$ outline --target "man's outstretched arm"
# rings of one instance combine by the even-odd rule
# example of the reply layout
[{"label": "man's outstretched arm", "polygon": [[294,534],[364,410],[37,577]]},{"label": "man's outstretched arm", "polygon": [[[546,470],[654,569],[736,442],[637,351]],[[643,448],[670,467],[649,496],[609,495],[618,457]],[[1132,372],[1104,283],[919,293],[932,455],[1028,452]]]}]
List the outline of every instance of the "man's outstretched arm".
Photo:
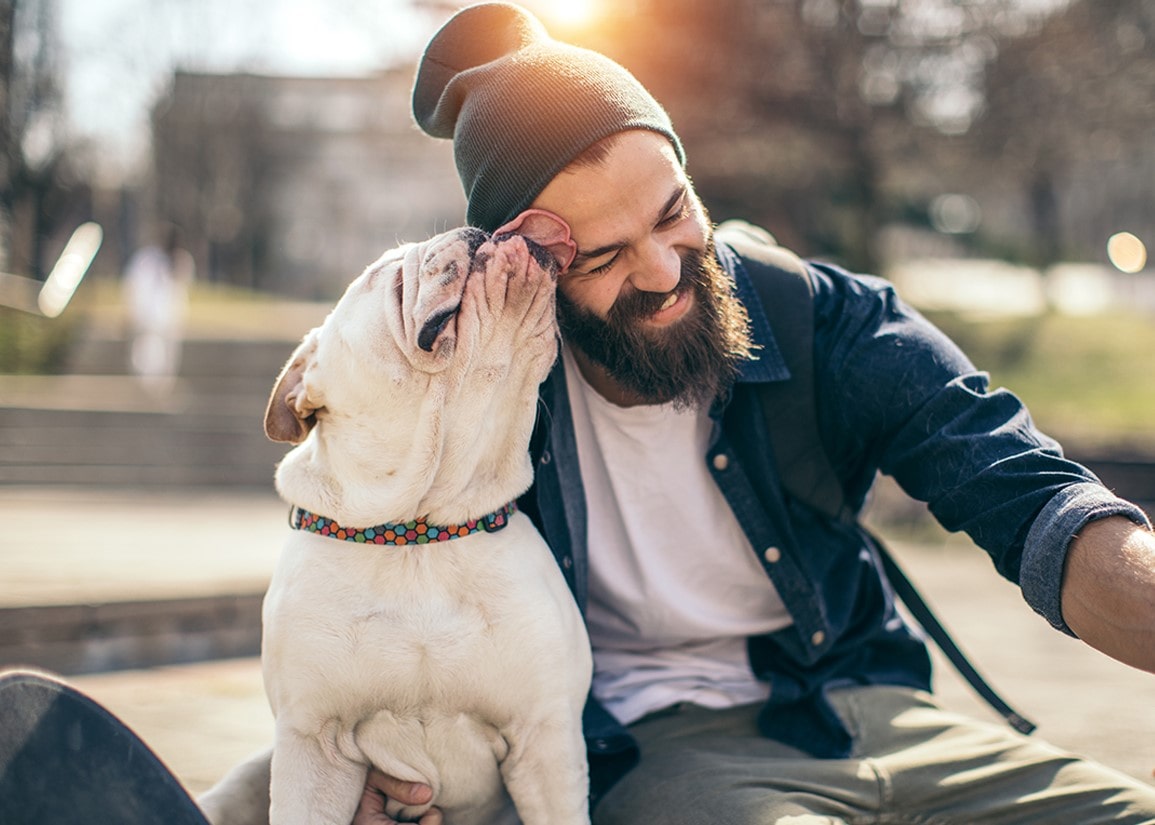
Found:
[{"label": "man's outstretched arm", "polygon": [[1070,629],[1083,641],[1115,659],[1140,669],[1155,673],[1155,534],[1124,517],[1114,516],[1088,523],[1071,544],[1065,562],[1061,599],[1063,617]]}]

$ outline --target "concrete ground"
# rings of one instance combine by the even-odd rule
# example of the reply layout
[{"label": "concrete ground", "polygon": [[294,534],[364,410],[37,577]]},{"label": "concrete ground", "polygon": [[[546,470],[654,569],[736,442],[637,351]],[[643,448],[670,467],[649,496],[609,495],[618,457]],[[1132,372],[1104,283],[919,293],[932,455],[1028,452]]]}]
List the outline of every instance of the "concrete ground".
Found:
[{"label": "concrete ground", "polygon": [[[0,489],[0,607],[241,592],[264,587],[280,544],[287,508],[270,493],[121,492],[112,490]],[[998,578],[985,555],[962,542],[893,543],[896,554],[963,647],[1009,703],[1039,724],[1038,736],[1101,761],[1147,782],[1155,782],[1155,677],[1119,664],[1050,629],[1023,604],[1016,588]],[[232,765],[271,742],[272,721],[262,691],[258,660],[246,658],[73,677],[73,681],[130,724],[195,794],[208,787]],[[949,707],[981,715],[991,715],[947,665],[939,663],[937,685],[941,700]]]}]

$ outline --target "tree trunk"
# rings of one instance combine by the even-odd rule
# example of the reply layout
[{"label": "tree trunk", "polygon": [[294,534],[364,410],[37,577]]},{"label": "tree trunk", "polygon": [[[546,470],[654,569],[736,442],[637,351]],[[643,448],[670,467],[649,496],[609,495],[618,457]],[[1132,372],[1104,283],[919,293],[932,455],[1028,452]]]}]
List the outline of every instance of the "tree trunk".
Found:
[{"label": "tree trunk", "polygon": [[0,271],[7,270],[9,263],[9,252],[11,245],[11,217],[13,185],[12,177],[14,169],[13,158],[11,105],[10,98],[14,65],[14,34],[17,0],[0,0]]},{"label": "tree trunk", "polygon": [[1042,270],[1059,260],[1062,245],[1058,203],[1054,177],[1049,163],[1041,162],[1034,167],[1029,183],[1029,199],[1033,233],[1034,264]]}]

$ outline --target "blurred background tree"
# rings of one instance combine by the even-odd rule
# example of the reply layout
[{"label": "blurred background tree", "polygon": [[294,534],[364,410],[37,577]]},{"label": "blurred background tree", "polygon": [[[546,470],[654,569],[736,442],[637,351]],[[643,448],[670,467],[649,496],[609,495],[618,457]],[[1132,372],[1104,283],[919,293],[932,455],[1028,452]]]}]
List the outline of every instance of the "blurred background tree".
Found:
[{"label": "blurred background tree", "polygon": [[66,228],[69,232],[86,209],[86,192],[81,175],[72,162],[66,137],[62,103],[59,49],[53,0],[0,0],[0,267],[26,275],[41,277],[59,249],[49,249],[53,236]]},{"label": "blurred background tree", "polygon": [[970,145],[989,175],[1018,182],[1028,194],[1027,261],[1042,268],[1079,253],[1094,239],[1104,238],[1131,222],[1155,227],[1155,200],[1150,193],[1155,176],[1151,139],[1155,122],[1155,5],[1147,0],[1097,0],[1074,3],[1065,13],[1048,19],[1038,30],[1014,39],[1013,48],[1001,49],[990,66],[985,87],[985,114],[974,127]]},{"label": "blurred background tree", "polygon": [[[860,270],[879,271],[881,228],[895,219],[908,219],[913,205],[909,195],[941,153],[958,144],[987,110],[991,63],[1041,22],[1044,15],[1012,0],[720,0],[706,5],[689,0],[633,0],[607,12],[617,18],[592,30],[587,42],[627,63],[668,105],[686,145],[698,187],[719,218],[741,215],[774,229],[783,242],[803,252],[831,257]],[[1070,113],[1069,101],[1047,101]]]},{"label": "blurred background tree", "polygon": [[[985,256],[1045,267],[1061,260],[1105,262],[1105,238],[1122,227],[1155,234],[1150,182],[1155,174],[1155,148],[1146,138],[1155,119],[1154,5],[1148,0],[648,0],[526,0],[557,36],[604,51],[632,69],[669,108],[689,153],[690,172],[715,218],[743,217],[765,226],[796,251],[883,275],[901,257]],[[418,52],[434,28],[463,3],[452,0],[350,0],[337,8],[290,0],[272,17],[264,0],[114,0],[103,22],[72,47],[108,75],[97,99],[111,112],[131,86],[148,91],[152,112],[139,116],[140,144],[132,162],[109,174],[108,155],[60,133],[60,74],[52,35],[56,8],[81,8],[84,0],[0,0],[0,70],[4,107],[2,203],[15,236],[5,247],[41,264],[32,217],[68,222],[51,199],[65,193],[71,210],[93,209],[108,229],[103,267],[116,266],[140,240],[151,217],[182,224],[206,279],[274,292],[320,297],[348,278],[344,262],[387,240],[434,231],[462,217],[460,196],[441,178],[454,174],[443,150],[416,131],[409,117],[407,91]],[[322,64],[349,51],[369,55],[355,75],[362,90],[338,83],[306,94],[292,66]],[[287,27],[313,34],[316,43],[273,62],[271,39]],[[321,261],[298,253],[325,240],[331,245]],[[335,256],[331,247],[338,234],[348,235],[348,255]],[[68,75],[90,84],[101,73]],[[339,259],[340,266],[322,273],[325,259]],[[85,199],[84,176],[97,188]]]},{"label": "blurred background tree", "polygon": [[[178,226],[196,242],[196,255],[206,262],[201,272],[210,279],[227,272],[230,284],[256,290],[276,290],[277,284],[269,281],[273,271],[268,260],[272,218],[271,191],[279,170],[266,111],[254,104],[254,94],[246,88],[258,81],[243,74],[230,83],[216,76],[178,74],[173,80],[173,90],[154,110],[152,116],[153,170],[144,205]],[[183,106],[167,105],[178,98]]]}]

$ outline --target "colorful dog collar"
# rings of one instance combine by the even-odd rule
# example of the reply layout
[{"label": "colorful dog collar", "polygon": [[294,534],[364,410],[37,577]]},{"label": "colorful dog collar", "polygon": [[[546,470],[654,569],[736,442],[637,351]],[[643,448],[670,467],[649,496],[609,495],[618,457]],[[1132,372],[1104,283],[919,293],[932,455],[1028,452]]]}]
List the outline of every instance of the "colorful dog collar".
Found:
[{"label": "colorful dog collar", "polygon": [[511,502],[502,508],[479,519],[474,519],[458,525],[430,525],[422,518],[404,523],[389,523],[360,529],[342,527],[333,520],[310,512],[298,507],[292,509],[290,519],[291,527],[336,539],[359,543],[382,545],[412,545],[446,541],[467,536],[479,532],[496,532],[507,526],[510,517],[516,510],[516,502]]}]

